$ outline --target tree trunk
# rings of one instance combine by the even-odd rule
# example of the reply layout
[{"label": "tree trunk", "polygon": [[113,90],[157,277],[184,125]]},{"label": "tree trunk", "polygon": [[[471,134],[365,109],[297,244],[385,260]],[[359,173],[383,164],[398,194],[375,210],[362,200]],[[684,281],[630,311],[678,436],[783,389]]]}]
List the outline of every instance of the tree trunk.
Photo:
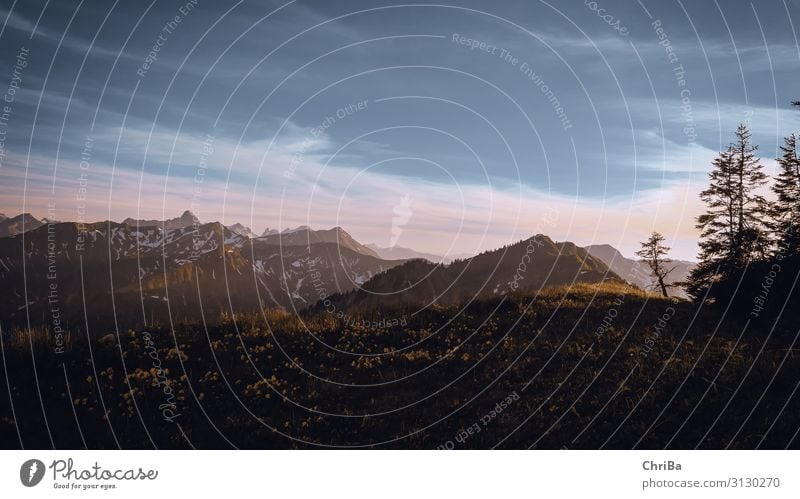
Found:
[{"label": "tree trunk", "polygon": [[663,297],[667,298],[669,297],[666,286],[663,279],[659,277],[658,280],[659,286],[660,286]]}]

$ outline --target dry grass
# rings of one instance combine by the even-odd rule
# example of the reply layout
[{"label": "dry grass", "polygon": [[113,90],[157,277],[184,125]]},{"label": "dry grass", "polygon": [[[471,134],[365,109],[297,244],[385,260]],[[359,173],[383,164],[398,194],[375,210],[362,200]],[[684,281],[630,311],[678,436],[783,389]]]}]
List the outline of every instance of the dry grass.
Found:
[{"label": "dry grass", "polygon": [[[741,324],[723,321],[711,312],[696,316],[693,304],[662,298],[616,283],[548,289],[535,298],[519,295],[473,303],[457,316],[452,309],[429,309],[408,317],[407,326],[364,329],[343,325],[325,311],[297,317],[282,310],[222,317],[217,325],[183,325],[174,330],[150,329],[155,354],[148,352],[142,333],[122,334],[122,343],[97,341],[89,357],[88,345],[73,341],[65,356],[56,357],[43,331],[12,333],[4,350],[20,432],[27,447],[49,446],[39,420],[42,404],[32,389],[31,342],[36,350],[41,397],[59,447],[81,447],[71,410],[91,432],[84,432],[90,447],[115,447],[107,426],[110,421],[123,447],[147,447],[141,420],[159,447],[186,447],[185,433],[196,447],[229,447],[218,431],[239,447],[267,448],[305,446],[280,434],[284,433],[306,443],[344,445],[374,444],[399,438],[391,447],[435,448],[451,439],[515,391],[521,398],[463,446],[488,448],[509,434],[505,447],[599,447],[624,448],[661,448],[671,440],[674,447],[755,447],[766,434],[766,447],[783,447],[797,425],[790,416],[800,410],[797,398],[788,398],[800,372],[800,358],[791,355],[782,332],[796,326],[781,323],[762,351],[763,335],[754,327],[737,343]],[[163,391],[155,384],[162,375],[175,395],[182,433],[162,418]],[[16,442],[16,429],[0,426],[0,435],[9,446]],[[72,407],[67,403],[63,381],[63,368],[69,373]],[[676,311],[663,329],[657,323],[670,306]],[[613,307],[615,316],[601,336],[596,333]],[[659,334],[644,356],[643,349],[659,327]],[[414,431],[440,421],[425,431]],[[373,414],[367,418],[345,416]]]}]

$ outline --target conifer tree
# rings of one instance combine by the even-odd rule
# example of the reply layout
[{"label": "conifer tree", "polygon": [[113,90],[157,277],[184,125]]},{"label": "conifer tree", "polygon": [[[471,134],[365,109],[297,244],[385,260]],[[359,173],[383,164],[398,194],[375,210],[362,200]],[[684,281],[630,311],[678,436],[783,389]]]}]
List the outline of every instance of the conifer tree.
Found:
[{"label": "conifer tree", "polygon": [[767,183],[768,177],[763,171],[763,166],[755,155],[758,146],[751,143],[751,133],[745,125],[740,124],[736,132],[736,141],[732,145],[735,164],[735,185],[738,190],[737,197],[737,240],[740,250],[738,254],[739,259],[737,263],[741,269],[754,260],[767,258],[770,247],[770,235],[768,227],[768,218],[769,206],[765,198],[756,191]]},{"label": "conifer tree", "polygon": [[776,200],[773,204],[771,212],[773,222],[772,227],[778,247],[789,255],[795,255],[800,254],[800,234],[798,230],[800,223],[800,161],[797,150],[797,137],[793,134],[784,139],[786,143],[781,148],[783,153],[782,157],[777,159],[780,171],[776,178],[772,189],[776,196]]},{"label": "conifer tree", "polygon": [[756,191],[768,180],[756,155],[757,146],[752,144],[750,131],[741,124],[736,131],[736,140],[714,160],[712,170],[709,174],[710,186],[699,195],[709,209],[697,219],[697,227],[701,230],[700,249],[700,261],[690,276],[687,291],[696,298],[703,296],[710,286],[717,285],[717,290],[738,281],[747,265],[757,260],[765,258],[769,250],[770,243],[766,227],[768,207],[765,199]]}]

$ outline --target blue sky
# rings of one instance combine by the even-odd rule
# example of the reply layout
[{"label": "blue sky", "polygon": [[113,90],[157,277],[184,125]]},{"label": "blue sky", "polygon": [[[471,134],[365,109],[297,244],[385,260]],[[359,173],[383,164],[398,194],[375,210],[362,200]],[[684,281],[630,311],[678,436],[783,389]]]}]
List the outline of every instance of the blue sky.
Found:
[{"label": "blue sky", "polygon": [[[19,89],[14,92],[3,144],[1,210],[8,215],[24,211],[46,217],[48,202],[59,220],[173,217],[190,208],[206,221],[241,222],[255,229],[341,225],[360,240],[386,246],[399,228],[398,244],[432,252],[472,252],[492,248],[540,232],[581,244],[612,243],[630,255],[651,229],[664,232],[678,257],[693,258],[696,252],[694,218],[702,208],[696,194],[704,187],[710,158],[727,145],[738,122],[749,124],[770,173],[782,136],[800,129],[800,117],[788,103],[799,98],[800,54],[794,25],[800,23],[798,1],[740,2],[736,1],[458,2],[446,5],[389,1],[203,2],[25,1],[1,2],[0,93],[7,94],[20,48],[30,51]],[[410,200],[410,216],[396,216],[403,199]],[[146,67],[146,57],[157,46],[156,60]]]}]

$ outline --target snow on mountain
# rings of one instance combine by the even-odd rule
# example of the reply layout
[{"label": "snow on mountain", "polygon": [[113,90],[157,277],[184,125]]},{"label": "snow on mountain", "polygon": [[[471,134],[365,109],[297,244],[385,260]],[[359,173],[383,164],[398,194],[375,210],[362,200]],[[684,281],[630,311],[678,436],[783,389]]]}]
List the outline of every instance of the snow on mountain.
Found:
[{"label": "snow on mountain", "polygon": [[[329,295],[353,290],[374,276],[404,262],[384,260],[359,251],[360,245],[341,230],[287,233],[281,237],[296,238],[304,243],[278,247],[268,238],[249,238],[217,222],[193,226],[163,229],[160,225],[136,226],[107,221],[81,226],[75,223],[61,223],[27,232],[24,239],[18,235],[0,238],[0,284],[10,299],[0,303],[0,315],[10,322],[24,321],[25,317],[47,317],[51,286],[56,285],[64,320],[82,321],[85,302],[89,319],[95,327],[141,323],[143,310],[150,320],[199,320],[202,314],[213,320],[222,310],[253,311],[265,306],[306,307]],[[26,291],[30,300],[26,305],[24,298]]]}]

